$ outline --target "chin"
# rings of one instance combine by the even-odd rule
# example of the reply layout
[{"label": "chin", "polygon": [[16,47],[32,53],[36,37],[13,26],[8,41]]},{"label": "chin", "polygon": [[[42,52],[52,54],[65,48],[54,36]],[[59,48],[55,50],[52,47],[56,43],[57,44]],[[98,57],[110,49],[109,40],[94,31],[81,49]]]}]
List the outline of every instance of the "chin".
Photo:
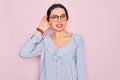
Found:
[{"label": "chin", "polygon": [[56,30],[54,31],[61,32],[65,30],[65,28],[63,28],[59,29],[61,28],[57,29],[59,28],[53,30]]}]

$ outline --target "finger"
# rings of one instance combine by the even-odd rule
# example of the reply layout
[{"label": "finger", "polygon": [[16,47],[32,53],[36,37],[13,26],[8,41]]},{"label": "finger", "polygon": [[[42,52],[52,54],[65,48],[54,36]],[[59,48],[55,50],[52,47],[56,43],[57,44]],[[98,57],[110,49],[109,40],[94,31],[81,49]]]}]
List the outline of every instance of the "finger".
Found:
[{"label": "finger", "polygon": [[46,22],[48,20],[45,18],[42,20]]},{"label": "finger", "polygon": [[46,19],[47,17],[48,16],[43,16],[43,19]]}]

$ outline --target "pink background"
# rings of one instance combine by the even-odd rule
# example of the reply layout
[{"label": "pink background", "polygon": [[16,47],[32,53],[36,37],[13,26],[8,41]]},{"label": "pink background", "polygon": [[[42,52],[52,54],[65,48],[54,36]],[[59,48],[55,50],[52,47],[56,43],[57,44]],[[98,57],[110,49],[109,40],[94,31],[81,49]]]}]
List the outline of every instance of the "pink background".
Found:
[{"label": "pink background", "polygon": [[120,80],[120,4],[120,0],[67,0],[4,0],[0,1],[0,80],[39,80],[39,57],[32,58],[28,59],[23,59],[19,57],[19,52],[22,47],[28,38],[35,32],[35,28],[38,27],[41,17],[46,14],[46,11],[50,5],[54,3],[59,2],[65,5],[68,10],[70,18],[67,25],[67,29],[72,32],[80,34],[83,36],[85,44],[86,56],[86,62],[87,80]]}]

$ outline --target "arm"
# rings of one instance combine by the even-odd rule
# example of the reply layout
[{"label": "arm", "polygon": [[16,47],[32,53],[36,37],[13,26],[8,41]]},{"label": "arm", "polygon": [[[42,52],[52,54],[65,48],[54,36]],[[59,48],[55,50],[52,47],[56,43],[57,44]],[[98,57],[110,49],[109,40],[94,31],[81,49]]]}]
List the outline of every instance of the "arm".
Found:
[{"label": "arm", "polygon": [[78,40],[78,44],[76,54],[76,62],[77,74],[78,78],[77,76],[78,79],[76,80],[85,80],[85,76],[86,78],[85,73],[85,58],[84,54],[85,56],[84,47],[83,41],[81,37],[79,37]]},{"label": "arm", "polygon": [[41,55],[43,51],[43,46],[44,48],[43,43],[43,39],[42,34],[41,34],[38,32],[37,32],[29,39],[28,40],[25,44],[21,50],[19,55],[21,56],[19,57],[27,58],[35,56]]},{"label": "arm", "polygon": [[44,16],[41,21],[39,27],[37,28],[37,32],[29,39],[21,50],[20,52],[20,56],[26,58],[27,58],[40,55],[44,52],[43,38],[42,34],[49,28],[49,24],[47,20],[47,16]]}]

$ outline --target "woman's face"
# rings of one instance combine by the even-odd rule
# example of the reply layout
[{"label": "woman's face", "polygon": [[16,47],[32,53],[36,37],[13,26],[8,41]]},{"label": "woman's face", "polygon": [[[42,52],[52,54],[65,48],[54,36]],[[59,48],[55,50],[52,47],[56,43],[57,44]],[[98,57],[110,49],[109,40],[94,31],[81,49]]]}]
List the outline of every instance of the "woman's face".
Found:
[{"label": "woman's face", "polygon": [[61,31],[65,30],[66,23],[67,21],[67,17],[64,9],[62,8],[56,8],[52,10],[50,15],[49,22],[51,27],[56,31]]}]

